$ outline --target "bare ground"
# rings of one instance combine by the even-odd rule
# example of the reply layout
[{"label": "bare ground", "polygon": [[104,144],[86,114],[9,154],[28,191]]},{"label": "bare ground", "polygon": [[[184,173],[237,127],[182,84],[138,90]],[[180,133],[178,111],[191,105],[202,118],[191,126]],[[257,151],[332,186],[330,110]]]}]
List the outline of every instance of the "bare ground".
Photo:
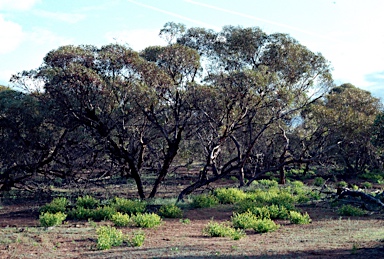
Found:
[{"label": "bare ground", "polygon": [[[206,209],[197,209],[186,211],[184,217],[190,219],[190,224],[181,223],[179,219],[165,219],[163,224],[155,229],[142,229],[146,234],[146,240],[142,247],[133,247],[123,246],[104,251],[96,250],[96,235],[94,227],[88,222],[67,222],[63,225],[46,230],[38,226],[38,206],[26,204],[10,205],[3,205],[0,211],[0,258],[195,258],[300,258],[384,258],[384,225],[383,214],[374,214],[363,217],[340,218],[333,208],[322,203],[301,207],[302,211],[307,211],[313,220],[310,225],[294,225],[286,221],[277,221],[282,226],[276,232],[261,234],[256,234],[252,231],[247,232],[247,236],[239,241],[235,241],[228,238],[217,238],[207,237],[202,234],[202,229],[212,218],[216,221],[225,221],[230,219],[233,209],[229,206],[222,206]],[[121,228],[124,233],[129,233],[138,229],[133,227]],[[98,222],[99,226],[109,222]]]}]

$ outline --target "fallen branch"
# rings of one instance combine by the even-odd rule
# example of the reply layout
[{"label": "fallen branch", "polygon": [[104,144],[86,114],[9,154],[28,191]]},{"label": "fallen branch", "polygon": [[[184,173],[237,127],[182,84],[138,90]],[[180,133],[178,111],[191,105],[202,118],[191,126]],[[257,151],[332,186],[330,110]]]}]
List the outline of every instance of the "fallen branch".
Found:
[{"label": "fallen branch", "polygon": [[364,203],[364,204],[368,203],[370,204],[374,204],[384,209],[384,203],[379,199],[378,199],[371,195],[358,191],[354,191],[347,188],[338,188],[337,192],[339,200],[347,196],[353,197],[356,198],[360,198]]}]

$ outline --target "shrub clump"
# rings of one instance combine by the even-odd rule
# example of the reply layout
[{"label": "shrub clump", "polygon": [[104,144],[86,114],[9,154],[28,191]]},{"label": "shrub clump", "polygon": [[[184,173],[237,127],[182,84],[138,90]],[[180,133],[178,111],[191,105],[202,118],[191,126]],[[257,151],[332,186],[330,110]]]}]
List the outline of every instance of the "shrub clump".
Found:
[{"label": "shrub clump", "polygon": [[123,236],[122,231],[110,226],[102,226],[97,229],[96,228],[97,238],[97,248],[100,250],[104,250],[112,248],[114,246],[120,246],[123,242],[124,237]]},{"label": "shrub clump", "polygon": [[69,201],[64,197],[59,197],[61,198],[56,198],[51,201],[50,203],[45,205],[40,208],[39,212],[42,213],[46,212],[53,213],[53,214],[56,213],[60,212],[65,213],[66,209],[67,205],[68,207]]},{"label": "shrub clump", "polygon": [[267,188],[278,187],[278,182],[276,180],[262,179],[261,180],[255,181],[252,182],[252,185],[261,186],[259,187]]},{"label": "shrub clump", "polygon": [[93,217],[93,210],[84,208],[85,207],[77,207],[68,212],[68,217],[72,219],[79,220],[85,220],[92,219]]},{"label": "shrub clump", "polygon": [[243,200],[247,197],[246,193],[243,191],[236,188],[219,188],[214,191],[214,195],[218,198],[219,202],[223,204],[234,204]]},{"label": "shrub clump", "polygon": [[91,212],[91,218],[96,221],[106,220],[110,220],[115,213],[116,213],[116,209],[114,207],[108,206],[104,206],[102,207],[98,207]]},{"label": "shrub clump", "polygon": [[118,212],[125,213],[131,215],[139,213],[144,213],[146,209],[146,203],[142,201],[138,200],[133,200],[122,198],[116,197],[112,200],[111,204]]},{"label": "shrub clump", "polygon": [[319,187],[324,185],[325,181],[322,177],[316,177],[314,180],[313,185],[314,183],[314,185]]},{"label": "shrub clump", "polygon": [[225,223],[219,223],[211,221],[205,226],[202,233],[212,237],[229,237],[233,239],[234,240],[238,240],[245,236],[245,232],[241,229],[236,229],[230,226]]},{"label": "shrub clump", "polygon": [[171,204],[169,205],[162,205],[159,210],[159,215],[166,218],[182,218],[183,214],[183,212],[178,206]]},{"label": "shrub clump", "polygon": [[275,230],[279,229],[280,225],[276,224],[275,222],[270,219],[264,218],[266,219],[259,219],[255,222],[253,226],[253,230],[258,233],[263,233],[275,231]]},{"label": "shrub clump", "polygon": [[372,186],[372,183],[368,182],[363,182],[362,185],[363,188],[368,189],[372,188],[373,184]]},{"label": "shrub clump", "polygon": [[289,211],[286,207],[279,205],[271,204],[273,205],[267,206],[268,212],[269,210],[270,219],[288,219],[289,217]]},{"label": "shrub clump", "polygon": [[240,213],[234,213],[232,217],[231,218],[233,226],[236,228],[244,229],[244,230],[248,229],[252,229],[253,227],[259,219],[257,216],[250,211],[246,211],[248,212]]},{"label": "shrub clump", "polygon": [[348,204],[349,205],[344,205],[338,210],[338,214],[342,216],[361,216],[365,215],[366,212],[362,209],[353,206]]},{"label": "shrub clump", "polygon": [[131,216],[131,219],[134,224],[138,227],[148,228],[152,228],[161,224],[162,222],[161,217],[158,215],[154,213],[147,213],[141,214],[143,213],[138,213],[138,214]]},{"label": "shrub clump", "polygon": [[300,212],[292,211],[290,211],[289,214],[289,219],[291,223],[296,224],[308,224],[311,222],[310,215],[309,217],[308,213],[301,214]]},{"label": "shrub clump", "polygon": [[124,213],[118,212],[113,215],[112,214],[111,220],[114,224],[116,226],[121,227],[125,227],[129,225],[131,223],[131,219],[129,215]]},{"label": "shrub clump", "polygon": [[348,185],[348,183],[344,181],[341,181],[337,183],[337,187],[340,188],[346,188]]},{"label": "shrub clump", "polygon": [[129,237],[127,237],[127,243],[133,247],[138,247],[142,246],[145,240],[145,233],[142,231],[135,231],[137,232],[133,232],[133,234]]},{"label": "shrub clump", "polygon": [[100,201],[93,197],[89,195],[86,195],[82,197],[78,197],[76,201],[76,206],[78,207],[82,207],[88,209],[93,209],[97,208],[100,202]]},{"label": "shrub clump", "polygon": [[203,194],[195,196],[192,199],[192,206],[195,208],[207,208],[212,207],[218,204],[219,202],[218,198],[216,196],[208,194]]},{"label": "shrub clump", "polygon": [[47,228],[48,227],[56,226],[57,225],[61,225],[64,220],[66,219],[67,215],[61,212],[54,213],[46,212],[42,212],[39,217],[40,225]]}]

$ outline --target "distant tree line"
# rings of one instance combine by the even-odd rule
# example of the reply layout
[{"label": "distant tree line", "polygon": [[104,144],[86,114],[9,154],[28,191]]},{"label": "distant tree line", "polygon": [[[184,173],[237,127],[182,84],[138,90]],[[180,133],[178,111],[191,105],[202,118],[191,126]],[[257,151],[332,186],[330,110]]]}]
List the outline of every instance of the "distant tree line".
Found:
[{"label": "distant tree line", "polygon": [[[170,171],[177,167],[190,165],[198,167],[199,172],[192,184],[180,192],[179,199],[199,188],[224,177],[237,176],[241,187],[268,172],[275,173],[284,185],[286,170],[301,169],[305,173],[310,170],[342,173],[353,177],[368,170],[383,170],[384,154],[384,116],[382,103],[368,92],[349,84],[335,86],[332,79],[330,64],[320,53],[314,53],[286,34],[277,33],[268,35],[258,28],[225,27],[219,32],[201,28],[186,29],[183,24],[166,23],[159,35],[168,41],[168,46],[151,46],[138,53],[125,45],[114,44],[98,47],[88,45],[60,47],[48,53],[39,68],[14,75],[11,80],[15,85],[29,91],[18,91],[4,87],[0,88],[0,191],[7,191],[13,187],[38,188],[50,179],[84,179],[112,175],[135,180],[139,198],[154,197]],[[154,174],[156,178],[149,188],[143,179],[148,174]]]}]

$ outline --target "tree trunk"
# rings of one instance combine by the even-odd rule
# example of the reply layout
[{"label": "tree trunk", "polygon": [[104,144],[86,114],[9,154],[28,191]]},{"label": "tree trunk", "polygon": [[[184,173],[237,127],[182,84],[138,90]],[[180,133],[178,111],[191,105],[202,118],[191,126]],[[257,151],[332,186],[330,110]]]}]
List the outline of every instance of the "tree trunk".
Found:
[{"label": "tree trunk", "polygon": [[244,171],[244,167],[241,167],[239,171],[239,183],[240,187],[241,187],[245,186]]},{"label": "tree trunk", "polygon": [[161,169],[158,177],[156,180],[152,190],[149,196],[149,198],[154,198],[162,181],[164,180],[168,172],[170,166],[173,160],[177,154],[181,140],[181,138],[182,130],[180,129],[177,134],[176,140],[174,141],[168,141],[168,145],[169,145],[167,153],[164,160],[163,165]]}]

